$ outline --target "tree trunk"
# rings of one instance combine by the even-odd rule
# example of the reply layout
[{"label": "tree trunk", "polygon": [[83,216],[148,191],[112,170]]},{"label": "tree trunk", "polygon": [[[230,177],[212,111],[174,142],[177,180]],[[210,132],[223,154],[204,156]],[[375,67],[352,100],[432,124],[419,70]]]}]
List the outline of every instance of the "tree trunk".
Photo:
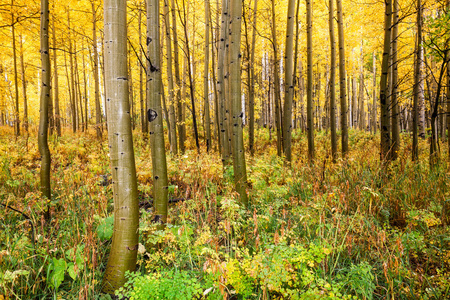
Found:
[{"label": "tree trunk", "polygon": [[125,271],[134,271],[136,266],[138,243],[139,208],[138,199],[136,173],[132,135],[130,110],[128,92],[127,53],[126,4],[126,0],[106,0],[104,6],[105,58],[105,72],[106,96],[108,108],[108,139],[113,187],[114,209],[114,231],[111,248],[102,285],[102,292],[112,294],[126,282]]},{"label": "tree trunk", "polygon": [[[40,185],[40,189],[43,197],[50,201],[51,197],[50,173],[51,169],[51,156],[48,144],[48,126],[49,122],[48,117],[48,106],[50,99],[51,80],[50,78],[51,70],[50,66],[48,33],[49,17],[49,7],[48,0],[41,0],[40,38],[41,66],[41,79],[40,102],[40,112],[38,142],[39,152],[41,156]],[[49,205],[45,213],[45,219],[48,221],[50,217]]]},{"label": "tree trunk", "polygon": [[413,113],[413,126],[412,130],[413,132],[412,155],[412,160],[414,161],[418,160],[418,138],[420,129],[419,127],[421,123],[423,128],[423,116],[421,108],[421,104],[423,100],[423,91],[422,70],[422,56],[423,58],[422,49],[422,7],[421,0],[417,0],[417,34],[416,47],[414,80]]},{"label": "tree trunk", "polygon": [[212,139],[211,141],[211,128],[210,124],[211,122],[210,118],[209,91],[209,53],[210,35],[209,37],[210,29],[210,4],[209,0],[205,0],[205,48],[204,71],[204,109],[205,117],[204,121],[206,134],[206,148],[208,153],[211,146]]},{"label": "tree trunk", "polygon": [[[61,119],[60,115],[59,94],[58,74],[57,61],[57,52],[55,48],[53,51],[53,56],[54,72],[53,76],[54,82],[53,91],[54,89],[54,105],[55,117],[54,122],[58,138],[59,137],[61,136]],[[52,31],[53,45],[56,49],[56,35],[55,18],[52,18]]]},{"label": "tree trunk", "polygon": [[306,21],[307,29],[307,125],[308,147],[308,156],[311,163],[314,158],[314,129],[313,106],[313,94],[312,96],[313,88],[313,72],[312,37],[312,0],[307,0],[306,8],[306,12],[307,22]]},{"label": "tree trunk", "polygon": [[274,116],[277,138],[277,155],[281,157],[282,151],[282,132],[281,125],[282,127],[281,112],[281,103],[280,86],[279,69],[278,50],[276,26],[275,1],[276,0],[271,0],[272,10],[272,35],[273,57],[273,64],[274,88],[274,92],[275,116]]},{"label": "tree trunk", "polygon": [[165,29],[167,60],[167,71],[169,103],[168,117],[168,121],[170,125],[170,135],[169,133],[171,150],[174,156],[178,154],[178,150],[176,129],[176,119],[174,103],[174,81],[172,69],[172,52],[170,32],[170,27],[169,4],[169,0],[164,0],[164,13]]},{"label": "tree trunk", "polygon": [[71,36],[70,17],[70,10],[68,6],[67,9],[68,30],[69,50],[70,72],[70,80],[71,80],[70,84],[71,88],[70,87],[71,92],[70,99],[71,99],[72,121],[72,128],[74,134],[77,130],[77,105],[76,98],[75,83],[74,68],[73,57],[72,40]]},{"label": "tree trunk", "polygon": [[98,60],[97,37],[97,27],[96,23],[97,19],[96,14],[96,9],[93,0],[91,3],[93,18],[92,16],[93,30],[93,40],[92,44],[93,50],[93,62],[94,84],[94,94],[96,113],[96,124],[95,126],[97,139],[101,140],[103,131],[102,116],[101,106],[100,99],[99,74],[98,67]]},{"label": "tree trunk", "polygon": [[254,128],[255,118],[254,114],[255,98],[255,68],[253,67],[255,62],[255,52],[256,40],[257,10],[258,0],[254,0],[253,17],[253,22],[252,39],[250,57],[250,64],[249,69],[250,67],[249,90],[249,147],[251,156],[254,156]]},{"label": "tree trunk", "polygon": [[16,136],[20,136],[20,126],[19,103],[19,90],[18,81],[17,58],[16,48],[15,27],[15,21],[16,23],[14,12],[14,0],[11,0],[11,20],[12,42],[13,57],[14,73],[14,78],[15,92],[14,96],[15,98],[14,116],[15,114],[14,121],[14,131]]},{"label": "tree trunk", "polygon": [[289,0],[288,5],[286,37],[285,60],[285,94],[283,126],[283,148],[285,153],[285,157],[286,161],[290,162],[292,158],[291,155],[291,142],[292,120],[292,107],[294,92],[293,74],[294,74],[293,70],[294,32],[295,10],[295,0]]},{"label": "tree trunk", "polygon": [[398,156],[398,152],[400,149],[400,130],[399,125],[400,113],[400,109],[398,101],[398,55],[397,44],[398,34],[399,12],[399,7],[398,0],[394,0],[393,20],[392,41],[392,95],[391,99],[392,115],[392,154],[391,156],[393,160],[396,160]]},{"label": "tree trunk", "polygon": [[241,32],[242,6],[242,2],[239,0],[232,0],[231,13],[231,19],[230,23],[231,29],[230,52],[230,84],[232,108],[232,121],[233,127],[232,134],[234,178],[236,189],[240,196],[241,205],[242,204],[247,207],[248,201],[246,189],[247,189],[247,179],[245,155],[243,137],[243,114],[241,102],[241,79],[240,72],[241,56],[240,52]]},{"label": "tree trunk", "polygon": [[336,125],[336,96],[335,92],[336,62],[336,48],[334,29],[334,0],[329,0],[329,22],[330,44],[330,65],[331,63],[330,70],[330,120],[331,142],[331,149],[332,157],[333,161],[336,161],[337,155]]},{"label": "tree trunk", "polygon": [[359,114],[359,129],[363,131],[367,130],[366,129],[365,114],[364,93],[364,61],[363,48],[361,43],[361,55],[360,70],[359,91],[359,102],[358,100],[359,106],[359,110],[358,108]]},{"label": "tree trunk", "polygon": [[222,148],[221,150],[222,154],[222,161],[225,169],[229,165],[230,161],[230,145],[228,128],[227,123],[228,122],[227,118],[226,107],[227,96],[225,85],[225,59],[227,54],[228,44],[228,38],[229,8],[229,0],[222,0],[222,7],[221,24],[220,37],[218,57],[217,72],[218,76],[217,85],[220,106],[219,121],[219,125],[221,134]]},{"label": "tree trunk", "polygon": [[384,46],[382,64],[381,72],[380,89],[380,102],[381,124],[380,128],[381,138],[381,160],[384,161],[389,159],[388,155],[390,150],[391,144],[391,138],[389,128],[389,115],[388,98],[387,100],[388,92],[388,85],[387,87],[389,64],[389,58],[391,37],[392,5],[392,0],[385,0],[385,23],[384,42]]},{"label": "tree trunk", "polygon": [[346,85],[345,62],[345,51],[343,19],[342,3],[341,0],[336,0],[337,5],[338,25],[339,52],[339,77],[340,83],[340,116],[341,132],[342,156],[345,157],[348,151],[348,129],[347,104]]},{"label": "tree trunk", "polygon": [[19,38],[20,42],[20,59],[21,69],[22,81],[23,97],[23,101],[24,109],[23,116],[24,128],[27,133],[28,131],[28,114],[27,93],[27,86],[24,61],[24,57],[23,42],[21,34]]},{"label": "tree trunk", "polygon": [[373,133],[376,134],[377,130],[377,98],[376,94],[377,94],[376,74],[376,61],[375,50],[372,55],[373,61],[372,69],[373,77],[373,90],[372,103],[372,107],[371,114],[372,124],[371,128],[373,128]]}]

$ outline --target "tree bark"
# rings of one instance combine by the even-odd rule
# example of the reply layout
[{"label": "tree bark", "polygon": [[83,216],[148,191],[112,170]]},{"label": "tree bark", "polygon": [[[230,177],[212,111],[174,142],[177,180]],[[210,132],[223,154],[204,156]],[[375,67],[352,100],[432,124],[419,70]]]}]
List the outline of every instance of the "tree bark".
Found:
[{"label": "tree bark", "polygon": [[380,107],[381,119],[380,117],[381,124],[380,128],[381,138],[381,161],[389,160],[388,154],[390,150],[391,144],[391,137],[389,129],[389,121],[388,93],[388,87],[387,83],[388,79],[389,63],[389,58],[391,38],[392,4],[392,0],[385,0],[385,19],[384,46],[382,64],[381,70],[380,91]]},{"label": "tree bark", "polygon": [[148,106],[147,117],[149,122],[149,127],[152,161],[154,200],[154,221],[164,225],[167,221],[168,187],[167,167],[165,149],[163,126],[163,116],[161,104],[161,78],[160,55],[161,48],[160,45],[159,0],[147,0],[147,29],[148,59],[147,76],[148,88],[147,92]]},{"label": "tree bark", "polygon": [[20,59],[22,80],[23,100],[24,109],[23,116],[24,128],[25,132],[28,132],[28,113],[27,92],[27,84],[25,70],[24,57],[23,42],[21,34],[19,37],[20,43]]},{"label": "tree bark", "polygon": [[210,30],[210,4],[209,0],[205,0],[205,44],[204,75],[204,110],[205,116],[204,123],[206,134],[206,149],[208,153],[210,149],[212,141],[211,136],[211,126],[209,98],[209,64]]},{"label": "tree bark", "polygon": [[399,12],[399,7],[398,0],[393,0],[394,2],[393,16],[392,45],[392,95],[391,99],[392,115],[392,156],[391,154],[392,160],[396,160],[398,157],[398,153],[400,149],[400,130],[399,125],[400,113],[400,109],[398,101],[398,50],[397,44],[398,34]]},{"label": "tree bark", "polygon": [[240,201],[242,205],[247,206],[248,202],[246,188],[247,190],[247,179],[245,155],[243,137],[243,114],[241,100],[241,81],[240,70],[241,56],[240,52],[241,32],[242,6],[242,2],[239,0],[232,0],[231,13],[231,20],[230,24],[231,28],[230,53],[230,84],[232,108],[232,120],[233,128],[232,133],[233,156],[234,178],[236,189],[240,196]]},{"label": "tree bark", "polygon": [[308,147],[308,156],[311,163],[314,158],[314,133],[313,98],[313,63],[312,46],[313,48],[312,39],[312,0],[307,0],[306,8],[307,20],[307,70],[307,125]]},{"label": "tree bark", "polygon": [[329,0],[329,22],[330,44],[330,99],[330,124],[331,142],[331,146],[332,160],[336,162],[337,154],[336,126],[336,93],[335,88],[336,66],[336,47],[334,29],[334,0]]},{"label": "tree bark", "polygon": [[102,291],[111,294],[126,282],[125,271],[135,271],[136,266],[138,242],[139,208],[138,201],[136,172],[132,136],[131,119],[128,92],[127,53],[126,4],[126,0],[106,0],[104,4],[104,18],[105,46],[104,50],[106,95],[108,109],[108,140],[113,187],[114,207],[114,231],[111,249],[102,284]]},{"label": "tree bark", "polygon": [[340,106],[341,142],[341,146],[342,156],[345,157],[348,152],[348,131],[347,102],[346,85],[345,62],[345,49],[344,36],[343,17],[342,4],[341,0],[336,0],[337,7],[338,23],[339,54],[339,63],[340,97]]},{"label": "tree bark", "polygon": [[170,144],[173,155],[177,155],[178,151],[176,127],[176,119],[174,103],[175,98],[174,91],[174,81],[172,69],[172,49],[171,44],[170,29],[169,0],[164,0],[164,13],[165,29],[167,60],[167,73],[169,102],[168,117],[169,126],[171,131],[169,135],[170,139]]},{"label": "tree bark", "polygon": [[283,146],[285,154],[285,158],[287,162],[290,162],[292,158],[291,151],[291,147],[292,115],[292,107],[294,92],[293,73],[294,73],[293,69],[294,33],[295,9],[295,0],[289,0],[288,5],[286,37],[285,60],[285,94],[283,126]]},{"label": "tree bark", "polygon": [[255,151],[254,142],[254,128],[255,118],[254,114],[255,98],[255,68],[253,67],[255,62],[255,55],[256,37],[256,33],[257,29],[256,28],[258,0],[254,0],[253,17],[253,22],[252,39],[250,57],[250,64],[249,69],[250,67],[249,90],[249,147],[251,156],[254,156],[254,149]]},{"label": "tree bark", "polygon": [[[56,49],[53,52],[53,65],[54,71],[53,75],[54,85],[53,87],[54,91],[54,110],[55,112],[54,116],[55,116],[54,122],[58,138],[59,137],[61,136],[61,119],[60,115],[59,94],[58,72],[57,61],[57,53]],[[55,18],[52,18],[52,29],[53,46],[56,48],[56,33]]]},{"label": "tree bark", "polygon": [[93,40],[92,44],[93,50],[93,62],[94,84],[94,94],[96,113],[96,122],[95,126],[97,139],[101,140],[103,132],[102,115],[100,99],[99,73],[98,68],[98,63],[99,57],[98,59],[97,36],[97,28],[96,21],[97,23],[96,10],[94,1],[91,2],[92,12],[93,36]]},{"label": "tree bark", "polygon": [[[41,0],[40,38],[41,66],[41,80],[40,103],[40,112],[38,142],[39,152],[41,156],[40,185],[42,196],[48,200],[51,200],[51,184],[50,180],[51,162],[51,156],[48,144],[48,126],[49,122],[48,117],[48,105],[50,100],[51,80],[50,78],[51,70],[50,66],[48,32],[49,18],[49,7],[48,0]],[[49,205],[45,213],[45,219],[48,221],[50,217]]]}]

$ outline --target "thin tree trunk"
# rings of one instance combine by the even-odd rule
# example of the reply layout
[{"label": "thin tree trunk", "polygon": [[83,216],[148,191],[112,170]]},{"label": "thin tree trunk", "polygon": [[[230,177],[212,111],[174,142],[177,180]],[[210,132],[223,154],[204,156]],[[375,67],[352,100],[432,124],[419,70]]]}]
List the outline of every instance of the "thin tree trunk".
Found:
[{"label": "thin tree trunk", "polygon": [[386,0],[385,5],[385,23],[384,42],[384,46],[382,64],[381,72],[380,89],[380,102],[381,124],[380,128],[381,136],[381,160],[387,160],[389,159],[388,155],[390,150],[391,144],[391,138],[389,128],[389,121],[388,93],[388,87],[387,83],[388,79],[389,61],[390,46],[391,38],[392,4],[392,0]]},{"label": "thin tree trunk", "polygon": [[206,133],[206,148],[208,153],[211,146],[212,139],[211,141],[211,130],[210,126],[211,120],[210,121],[209,88],[209,61],[210,27],[210,4],[209,0],[205,0],[205,47],[204,70],[204,105],[205,119],[204,121]]},{"label": "thin tree trunk", "polygon": [[398,100],[398,60],[397,45],[398,33],[399,11],[399,7],[398,0],[394,0],[393,19],[392,42],[392,95],[391,99],[392,115],[392,159],[396,160],[398,156],[398,152],[400,148],[400,130],[399,126],[400,110]]},{"label": "thin tree trunk", "polygon": [[169,0],[164,0],[164,13],[165,29],[167,60],[167,73],[169,102],[168,117],[168,121],[170,125],[170,144],[173,155],[178,155],[178,150],[176,129],[176,119],[174,103],[175,98],[174,93],[174,81],[172,69],[172,49],[171,44],[170,29]]},{"label": "thin tree trunk", "polygon": [[253,22],[252,39],[250,57],[250,63],[249,70],[250,68],[249,89],[249,147],[251,156],[254,156],[254,128],[255,118],[254,114],[255,98],[255,68],[253,67],[255,62],[255,54],[256,38],[257,14],[258,0],[254,0],[253,17]]},{"label": "thin tree trunk", "polygon": [[274,90],[275,118],[274,116],[277,138],[277,155],[280,156],[282,155],[282,131],[281,108],[280,104],[281,104],[280,86],[279,69],[278,50],[276,26],[275,1],[276,0],[271,0],[272,8],[272,33],[273,55],[273,64],[274,86]]},{"label": "thin tree trunk", "polygon": [[179,149],[181,153],[184,153],[185,149],[186,132],[183,112],[184,110],[184,105],[182,101],[181,92],[181,88],[182,84],[180,74],[180,67],[179,53],[178,38],[176,17],[175,8],[175,0],[171,0],[171,4],[172,8],[171,10],[172,18],[172,30],[174,54],[174,67],[175,75],[176,95],[177,115],[178,137],[179,138],[178,143]]},{"label": "thin tree trunk", "polygon": [[96,14],[96,9],[93,0],[91,3],[92,10],[93,36],[92,48],[93,46],[93,62],[94,84],[94,94],[96,113],[96,124],[95,126],[97,139],[101,140],[103,131],[102,116],[100,97],[99,74],[98,67],[98,60],[97,37],[97,27],[96,23],[97,19]]},{"label": "thin tree trunk", "polygon": [[240,70],[241,56],[240,52],[241,32],[242,6],[242,2],[239,0],[233,0],[231,8],[231,20],[230,24],[231,28],[230,53],[230,84],[232,108],[232,118],[233,128],[232,133],[234,178],[236,189],[240,196],[240,201],[245,207],[248,203],[247,192],[247,179],[245,155],[243,137],[243,114],[241,102],[241,81]]},{"label": "thin tree trunk", "polygon": [[229,0],[222,0],[222,9],[221,22],[220,37],[218,57],[217,72],[218,76],[217,85],[220,106],[219,113],[219,125],[221,134],[222,148],[221,150],[222,154],[222,161],[224,169],[229,165],[230,161],[230,151],[228,126],[227,125],[226,101],[225,74],[225,59],[227,54],[228,42],[228,38],[229,8]]},{"label": "thin tree trunk", "polygon": [[359,130],[365,131],[366,129],[365,114],[364,91],[364,57],[362,43],[361,46],[361,55],[360,70],[359,91],[359,99],[358,104],[359,102],[359,108],[358,110],[359,114]]},{"label": "thin tree trunk", "polygon": [[336,161],[337,155],[336,125],[336,96],[335,92],[336,62],[336,47],[334,29],[334,0],[329,0],[329,22],[330,44],[330,50],[331,54],[330,63],[330,119],[331,143],[331,149],[332,157],[333,161]]},{"label": "thin tree trunk", "polygon": [[372,123],[373,133],[376,134],[377,132],[377,98],[376,94],[377,94],[376,74],[376,61],[375,50],[372,55],[373,59],[372,71],[373,75],[373,89],[372,104],[372,108],[371,115]]},{"label": "thin tree trunk", "polygon": [[[39,152],[41,156],[40,185],[40,189],[43,197],[47,199],[48,201],[51,200],[51,184],[50,180],[51,162],[51,156],[48,144],[48,127],[49,123],[48,116],[48,105],[50,100],[51,78],[50,79],[51,70],[50,66],[48,33],[49,17],[49,7],[48,0],[41,0],[40,38],[41,66],[41,80],[40,103],[40,112],[38,142]],[[48,205],[45,214],[45,219],[50,221],[50,214],[49,207]]]},{"label": "thin tree trunk", "polygon": [[70,99],[71,97],[72,115],[72,126],[73,132],[74,134],[77,130],[77,103],[76,99],[75,82],[74,70],[73,55],[72,40],[71,36],[70,17],[70,10],[68,6],[67,9],[68,30],[69,50],[70,71],[70,75],[71,83],[70,81],[71,89],[71,94]]},{"label": "thin tree trunk", "polygon": [[285,61],[285,98],[284,107],[283,130],[283,145],[285,156],[286,161],[290,162],[292,158],[291,151],[291,142],[292,120],[292,107],[294,92],[293,73],[294,73],[293,69],[294,33],[295,9],[295,0],[289,0],[288,5],[286,36]]},{"label": "thin tree trunk", "polygon": [[11,21],[12,41],[13,59],[14,71],[15,99],[15,105],[14,110],[15,108],[14,128],[15,134],[16,136],[20,136],[20,126],[19,103],[19,90],[18,81],[17,58],[16,48],[15,27],[15,21],[16,23],[14,12],[14,0],[11,0]]},{"label": "thin tree trunk", "polygon": [[306,8],[307,14],[306,12],[307,22],[306,21],[307,29],[307,124],[308,146],[308,157],[311,162],[314,158],[314,130],[313,107],[313,72],[312,37],[312,0],[307,0]]},{"label": "thin tree trunk", "polygon": [[414,161],[418,160],[418,145],[419,127],[421,123],[423,128],[423,120],[421,111],[419,111],[421,106],[423,95],[423,85],[421,71],[422,73],[422,45],[421,47],[422,39],[422,7],[421,0],[417,0],[417,32],[416,49],[415,64],[414,81],[413,116],[413,126],[412,130],[413,132],[412,155],[412,160]]},{"label": "thin tree trunk", "polygon": [[54,101],[55,119],[54,121],[57,134],[58,137],[62,136],[61,135],[61,119],[60,115],[59,94],[58,72],[57,61],[56,40],[56,35],[55,18],[52,18],[52,31],[53,45],[55,49],[53,52],[53,61],[54,75],[53,73],[54,84],[53,88],[54,92]]},{"label": "thin tree trunk", "polygon": [[114,207],[114,231],[111,248],[102,285],[102,292],[111,294],[126,283],[125,271],[134,271],[136,266],[138,243],[139,208],[138,199],[136,173],[132,134],[128,89],[127,56],[126,0],[105,0],[104,8],[105,56],[105,71],[106,96],[108,108],[108,139],[113,187]]},{"label": "thin tree trunk", "polygon": [[345,51],[343,19],[342,2],[341,0],[336,0],[337,5],[338,25],[339,52],[339,63],[340,97],[340,116],[341,132],[342,156],[345,157],[348,152],[348,130],[347,103],[346,86],[345,63]]},{"label": "thin tree trunk", "polygon": [[[24,61],[24,57],[23,42],[21,34],[19,38],[20,42],[20,59],[21,69],[22,81],[23,97],[23,101],[24,109],[23,116],[24,128],[27,133],[28,131],[28,114],[27,93],[27,86]],[[51,118],[50,121],[51,123]]]}]

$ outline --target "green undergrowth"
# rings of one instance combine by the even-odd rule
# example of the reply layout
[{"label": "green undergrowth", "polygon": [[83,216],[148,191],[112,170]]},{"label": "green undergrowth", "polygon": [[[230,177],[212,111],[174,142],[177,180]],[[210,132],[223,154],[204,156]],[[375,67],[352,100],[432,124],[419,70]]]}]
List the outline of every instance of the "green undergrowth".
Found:
[{"label": "green undergrowth", "polygon": [[[450,297],[450,238],[445,207],[449,207],[449,168],[444,160],[430,170],[425,141],[420,144],[420,159],[418,163],[411,162],[410,138],[404,134],[398,160],[386,165],[380,164],[378,148],[379,138],[359,131],[350,131],[348,159],[332,162],[328,135],[325,131],[316,134],[316,158],[313,164],[308,163],[306,137],[298,131],[293,134],[293,163],[288,167],[276,154],[275,134],[270,138],[268,131],[258,130],[256,134],[256,157],[247,157],[249,207],[239,206],[238,195],[233,189],[232,168],[224,170],[219,155],[213,151],[208,154],[203,148],[200,155],[190,146],[184,154],[174,157],[168,153],[169,198],[179,200],[170,205],[169,222],[164,230],[158,230],[152,225],[152,209],[142,204],[140,223],[140,241],[137,270],[127,274],[128,282],[114,297],[124,299],[444,299]],[[49,138],[52,157],[52,200],[48,202],[39,196],[39,156],[35,138],[20,137],[15,141],[10,131],[0,136],[0,294],[5,299],[111,299],[110,295],[101,295],[100,287],[112,236],[112,203],[107,142],[98,142],[92,134],[66,134],[59,138]],[[152,196],[151,160],[149,142],[138,133],[134,137],[140,203],[145,204]],[[52,221],[45,223],[43,216],[48,205],[51,209]]]}]

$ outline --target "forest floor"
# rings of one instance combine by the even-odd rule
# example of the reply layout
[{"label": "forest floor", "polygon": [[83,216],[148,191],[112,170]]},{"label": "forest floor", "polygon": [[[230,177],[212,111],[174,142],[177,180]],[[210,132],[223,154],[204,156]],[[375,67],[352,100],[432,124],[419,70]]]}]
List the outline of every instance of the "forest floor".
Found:
[{"label": "forest floor", "polygon": [[[136,299],[450,299],[450,227],[446,224],[450,202],[450,166],[447,162],[446,145],[441,146],[443,160],[430,170],[426,140],[421,142],[419,163],[411,162],[410,136],[404,134],[398,159],[387,166],[381,165],[379,157],[379,136],[350,130],[348,159],[331,163],[328,136],[324,131],[316,134],[316,159],[314,164],[308,164],[306,137],[298,131],[293,134],[293,164],[288,169],[277,156],[275,143],[267,131],[259,130],[255,139],[257,143],[255,157],[247,156],[250,207],[244,208],[238,205],[238,196],[233,188],[232,170],[223,171],[221,160],[217,152],[206,153],[204,148],[200,154],[192,147],[178,157],[168,156],[169,195],[173,199],[184,199],[170,205],[169,222],[165,230],[157,231],[151,221],[151,208],[148,204],[152,191],[150,146],[137,131],[134,137],[139,195],[141,204],[140,243],[137,272],[128,275],[129,283],[117,295]],[[49,141],[52,158],[52,200],[48,203],[40,197],[39,186],[40,158],[35,134],[15,139],[10,128],[0,127],[0,299],[112,299],[100,293],[100,285],[105,267],[112,236],[112,198],[107,141],[98,142],[92,133],[64,133],[63,138],[51,137]],[[43,215],[49,205],[52,217],[50,223],[45,223]]]}]

